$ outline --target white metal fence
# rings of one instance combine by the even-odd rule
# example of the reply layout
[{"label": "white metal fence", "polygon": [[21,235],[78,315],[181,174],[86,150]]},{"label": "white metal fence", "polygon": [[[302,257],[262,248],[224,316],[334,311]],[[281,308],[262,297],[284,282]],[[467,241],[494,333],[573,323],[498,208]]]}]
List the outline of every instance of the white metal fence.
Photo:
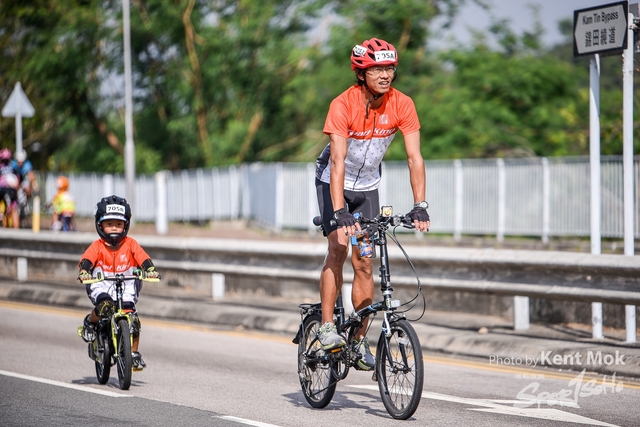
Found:
[{"label": "white metal fence", "polygon": [[[544,240],[552,236],[590,236],[590,170],[588,157],[566,158],[496,159],[439,161],[425,161],[427,177],[427,197],[433,232],[454,234],[495,235],[501,240],[504,236],[539,236]],[[310,163],[256,163],[218,168],[165,172],[160,175],[141,175],[136,178],[134,214],[139,222],[154,222],[158,211],[157,201],[158,179],[162,179],[166,185],[167,215],[169,221],[203,221],[229,219],[250,219],[276,231],[284,229],[314,229],[310,219],[318,213],[314,182],[314,165]],[[621,156],[601,157],[601,237],[623,238],[623,169]],[[103,196],[113,194],[126,195],[125,175],[83,173],[69,175],[70,190],[76,199],[78,216],[91,216],[97,201]],[[380,204],[393,206],[396,212],[407,213],[413,202],[406,162],[384,162],[380,192]],[[45,184],[46,200],[51,200],[55,192],[54,182],[57,174],[48,173]],[[638,194],[636,190],[634,236],[639,237]],[[634,187],[639,187],[639,163],[636,159],[634,167]]]}]

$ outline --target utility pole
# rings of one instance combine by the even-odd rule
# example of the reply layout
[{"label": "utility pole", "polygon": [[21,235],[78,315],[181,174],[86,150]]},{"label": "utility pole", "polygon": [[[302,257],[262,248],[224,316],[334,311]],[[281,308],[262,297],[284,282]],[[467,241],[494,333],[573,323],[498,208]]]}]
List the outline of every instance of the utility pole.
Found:
[{"label": "utility pole", "polygon": [[[135,178],[136,174],[135,169],[135,148],[133,136],[132,101],[132,76],[131,53],[130,24],[130,0],[123,0],[123,25],[124,47],[125,95],[125,132],[126,136],[125,147],[125,167],[126,189],[126,198],[132,209],[135,213]],[[130,227],[134,226],[134,220],[135,216],[132,216]]]}]

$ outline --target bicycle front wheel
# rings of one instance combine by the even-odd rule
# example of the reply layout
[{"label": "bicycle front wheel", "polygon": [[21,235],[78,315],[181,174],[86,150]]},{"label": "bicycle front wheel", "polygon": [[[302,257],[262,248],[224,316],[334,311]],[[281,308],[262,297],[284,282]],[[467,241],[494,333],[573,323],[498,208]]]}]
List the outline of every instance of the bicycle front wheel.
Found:
[{"label": "bicycle front wheel", "polygon": [[332,399],[335,392],[337,380],[334,379],[331,366],[332,362],[331,358],[322,348],[320,343],[317,338],[317,333],[322,324],[322,320],[320,314],[313,314],[306,317],[303,322],[303,336],[298,345],[298,374],[302,391],[309,405],[315,408],[323,408],[327,406]]},{"label": "bicycle front wheel", "polygon": [[132,370],[132,362],[131,339],[129,324],[128,320],[125,318],[120,318],[117,322],[118,329],[117,344],[118,342],[117,355],[117,369],[120,388],[123,390],[128,390],[131,384]]},{"label": "bicycle front wheel", "polygon": [[384,406],[393,418],[405,420],[412,416],[420,403],[422,392],[424,371],[422,351],[418,337],[410,323],[403,318],[390,323],[391,335],[388,339],[383,331],[378,342],[376,356],[376,370],[379,389]]}]

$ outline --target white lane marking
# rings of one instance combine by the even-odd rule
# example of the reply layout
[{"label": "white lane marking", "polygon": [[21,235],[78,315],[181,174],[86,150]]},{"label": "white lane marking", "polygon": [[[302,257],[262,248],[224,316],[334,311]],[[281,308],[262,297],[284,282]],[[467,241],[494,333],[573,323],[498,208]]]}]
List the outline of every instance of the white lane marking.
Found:
[{"label": "white lane marking", "polygon": [[35,377],[12,372],[0,370],[0,375],[8,376],[41,383],[87,392],[98,394],[111,397],[134,397],[130,395],[121,394],[106,390],[102,390],[96,389],[89,387],[61,382],[47,379],[43,378]]},{"label": "white lane marking", "polygon": [[[521,400],[491,400],[491,402],[502,404],[520,405],[521,406],[524,404],[528,404],[528,402]],[[573,402],[562,401],[558,401],[557,404],[559,406],[569,407],[577,409],[580,409],[580,407],[577,403]]]},{"label": "white lane marking", "polygon": [[[485,409],[470,408],[470,410],[503,414],[557,421],[578,423],[582,424],[613,427],[619,427],[612,424],[606,423],[571,413],[564,412],[557,409],[543,408],[520,408],[501,405],[485,399],[475,399],[430,392],[423,392],[422,397],[424,398],[484,407]],[[348,387],[378,391],[378,386],[351,385]]]},{"label": "white lane marking", "polygon": [[218,416],[217,418],[223,419],[248,425],[259,427],[279,427],[279,426],[271,424],[241,418],[230,416]]}]

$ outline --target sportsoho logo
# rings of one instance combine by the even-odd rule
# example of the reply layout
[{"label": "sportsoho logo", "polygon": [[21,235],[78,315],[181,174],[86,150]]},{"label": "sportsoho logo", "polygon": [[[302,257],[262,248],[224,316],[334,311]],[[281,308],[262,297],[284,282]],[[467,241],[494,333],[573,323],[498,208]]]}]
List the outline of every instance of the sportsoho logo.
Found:
[{"label": "sportsoho logo", "polygon": [[[624,389],[623,381],[617,381],[615,372],[609,379],[605,374],[601,380],[592,379],[586,380],[584,377],[587,369],[583,368],[581,372],[569,381],[567,387],[559,390],[544,390],[540,382],[532,382],[520,390],[516,397],[515,407],[524,408],[536,405],[561,406],[579,408],[578,399],[605,394],[612,394],[619,393]],[[557,354],[552,356],[550,351],[541,351],[540,357],[510,357],[490,356],[490,364],[530,367],[542,366],[559,368],[563,367],[578,368],[585,366],[618,366],[625,365],[625,355],[621,354],[617,350],[611,354],[604,354],[600,351],[577,352],[563,355]],[[539,374],[517,374],[515,378],[544,378],[544,373]]]}]

